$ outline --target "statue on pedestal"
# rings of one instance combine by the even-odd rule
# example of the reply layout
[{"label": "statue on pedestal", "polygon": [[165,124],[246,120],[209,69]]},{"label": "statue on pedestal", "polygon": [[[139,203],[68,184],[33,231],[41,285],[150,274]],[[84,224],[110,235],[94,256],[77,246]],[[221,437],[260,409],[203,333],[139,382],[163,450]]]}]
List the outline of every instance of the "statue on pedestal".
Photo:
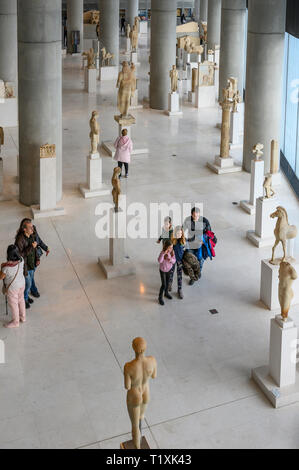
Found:
[{"label": "statue on pedestal", "polygon": [[280,241],[282,243],[284,255],[282,261],[286,261],[287,252],[286,251],[286,242],[288,239],[292,239],[296,238],[297,234],[297,227],[294,225],[289,225],[287,211],[282,206],[278,206],[275,212],[271,214],[270,218],[278,218],[275,229],[274,228],[274,233],[276,240],[274,245],[272,249],[272,257],[270,261],[271,264],[275,264],[275,251]]},{"label": "statue on pedestal", "polygon": [[128,39],[130,38],[131,28],[130,24],[128,23],[126,26],[126,38]]},{"label": "statue on pedestal", "polygon": [[110,63],[113,58],[114,60],[114,54],[112,54],[106,51],[106,48],[103,47],[101,50],[102,56],[102,67],[105,66],[110,66]]},{"label": "statue on pedestal", "polygon": [[272,187],[272,175],[270,174],[268,175],[266,175],[263,186],[265,193],[265,199],[269,199],[273,197],[275,194],[275,192]]},{"label": "statue on pedestal", "polygon": [[115,208],[115,212],[118,212],[119,210],[119,199],[121,192],[121,187],[120,180],[121,170],[119,167],[115,167],[114,170],[111,182],[112,184],[113,189],[112,190],[112,195]]},{"label": "statue on pedestal", "polygon": [[173,93],[177,92],[178,88],[178,72],[175,64],[174,66],[173,64],[172,69],[169,74],[170,75],[171,83],[171,93]]},{"label": "statue on pedestal", "polygon": [[147,406],[150,400],[149,381],[150,378],[155,379],[157,375],[157,363],[155,358],[151,356],[145,357],[145,353],[147,346],[145,339],[139,337],[134,339],[132,343],[132,346],[135,353],[135,359],[125,364],[124,369],[124,377],[125,387],[127,391],[127,406],[129,415],[132,425],[132,439],[136,449],[140,449],[141,445],[141,423],[144,417]]},{"label": "statue on pedestal", "polygon": [[130,33],[131,47],[131,48],[133,51],[137,51],[138,47],[138,27],[134,24],[132,29]]},{"label": "statue on pedestal", "polygon": [[187,36],[185,39],[185,44],[184,49],[187,53],[191,53],[192,50],[191,45],[191,40],[190,36]]},{"label": "statue on pedestal", "polygon": [[292,289],[292,283],[298,278],[297,273],[294,267],[290,263],[286,262],[281,262],[279,270],[279,284],[278,293],[279,301],[281,309],[281,315],[284,321],[287,321],[288,315],[291,305],[292,298],[294,297],[294,293]]},{"label": "statue on pedestal", "polygon": [[93,48],[90,48],[89,51],[81,53],[83,54],[81,55],[87,57],[88,65],[87,63],[87,68],[90,69],[94,69],[96,68],[95,59],[96,61],[96,56]]},{"label": "statue on pedestal", "polygon": [[118,74],[117,87],[119,89],[118,94],[118,108],[122,117],[127,117],[131,101],[132,94],[135,92],[136,82],[136,77],[134,78],[135,73],[133,76],[129,64],[128,66],[128,62],[124,61],[122,65],[122,71]]},{"label": "statue on pedestal", "polygon": [[238,91],[234,94],[233,99],[233,107],[232,111],[233,113],[237,113],[238,111],[238,105],[241,101],[241,98],[239,90],[236,90]]},{"label": "statue on pedestal", "polygon": [[264,145],[260,143],[259,143],[254,146],[252,151],[255,156],[255,161],[260,161],[263,154]]},{"label": "statue on pedestal", "polygon": [[91,154],[95,154],[98,152],[98,148],[100,136],[100,128],[99,124],[97,120],[99,116],[99,114],[97,111],[93,111],[91,117],[89,124],[90,124],[90,133],[89,135],[91,143]]},{"label": "statue on pedestal", "polygon": [[197,45],[193,42],[191,42],[190,47],[191,52],[192,54],[196,54],[201,55],[203,52],[204,51],[203,46],[199,45]]},{"label": "statue on pedestal", "polygon": [[229,98],[227,89],[223,89],[223,99],[221,103],[222,109],[222,120],[221,133],[221,137],[220,158],[229,158],[229,153],[230,147],[229,143],[230,139],[230,114],[232,106],[232,103]]},{"label": "statue on pedestal", "polygon": [[201,24],[203,32],[203,42],[206,43],[208,42],[208,37],[207,22],[201,22]]}]

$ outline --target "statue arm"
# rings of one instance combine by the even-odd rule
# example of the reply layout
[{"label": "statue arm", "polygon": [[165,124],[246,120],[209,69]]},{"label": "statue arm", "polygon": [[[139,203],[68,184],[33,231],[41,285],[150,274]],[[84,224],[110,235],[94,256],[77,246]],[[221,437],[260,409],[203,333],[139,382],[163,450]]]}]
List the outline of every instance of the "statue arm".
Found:
[{"label": "statue arm", "polygon": [[151,379],[155,379],[157,376],[157,362],[155,358],[153,357],[154,368],[153,373],[151,377],[153,378]]},{"label": "statue arm", "polygon": [[128,370],[127,363],[124,368],[124,385],[126,390],[130,390],[131,388],[131,378],[128,372]]}]

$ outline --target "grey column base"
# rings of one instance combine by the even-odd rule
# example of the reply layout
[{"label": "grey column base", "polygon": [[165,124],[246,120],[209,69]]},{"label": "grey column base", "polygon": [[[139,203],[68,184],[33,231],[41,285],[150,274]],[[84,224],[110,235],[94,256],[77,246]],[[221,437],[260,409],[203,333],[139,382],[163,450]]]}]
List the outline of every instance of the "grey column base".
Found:
[{"label": "grey column base", "polygon": [[124,277],[124,276],[136,274],[136,270],[135,266],[131,260],[127,259],[124,260],[124,263],[117,265],[112,265],[111,261],[107,258],[102,258],[98,257],[98,263],[105,275],[106,279],[111,279],[119,277]]},{"label": "grey column base", "polygon": [[60,207],[43,211],[41,211],[38,205],[34,206],[31,206],[31,211],[33,220],[44,218],[48,218],[53,217],[66,215],[66,212],[64,208]]},{"label": "grey column base", "polygon": [[252,378],[261,389],[266,396],[275,408],[279,408],[285,406],[295,403],[299,401],[299,371],[296,372],[296,383],[290,386],[279,388],[275,383],[269,374],[269,366],[263,366],[252,370]]},{"label": "grey column base", "polygon": [[107,184],[103,183],[100,188],[99,188],[92,190],[87,187],[87,184],[81,184],[79,185],[79,189],[81,193],[85,199],[96,197],[105,196],[111,194],[111,188]]}]

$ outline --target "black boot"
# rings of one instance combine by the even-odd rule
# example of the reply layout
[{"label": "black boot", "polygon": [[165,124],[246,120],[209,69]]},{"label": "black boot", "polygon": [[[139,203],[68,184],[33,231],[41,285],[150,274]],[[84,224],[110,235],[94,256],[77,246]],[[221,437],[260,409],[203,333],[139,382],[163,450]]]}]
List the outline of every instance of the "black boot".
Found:
[{"label": "black boot", "polygon": [[172,296],[170,295],[168,291],[166,292],[165,293],[165,297],[170,300],[172,300]]},{"label": "black boot", "polygon": [[30,307],[30,305],[29,301],[25,301],[26,310],[27,309],[31,308]]},{"label": "black boot", "polygon": [[163,306],[164,306],[164,301],[162,297],[163,296],[159,296],[159,304]]}]

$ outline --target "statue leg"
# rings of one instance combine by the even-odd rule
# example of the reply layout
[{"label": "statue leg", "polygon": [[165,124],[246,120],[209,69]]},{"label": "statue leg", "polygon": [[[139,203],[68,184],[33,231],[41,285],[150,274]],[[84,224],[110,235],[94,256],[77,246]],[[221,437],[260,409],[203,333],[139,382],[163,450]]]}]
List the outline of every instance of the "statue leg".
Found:
[{"label": "statue leg", "polygon": [[136,449],[140,449],[140,446],[141,436],[139,428],[140,416],[140,406],[135,406],[128,405],[128,410],[130,418],[132,425],[132,438],[134,445]]},{"label": "statue leg", "polygon": [[272,249],[272,256],[271,260],[273,263],[274,259],[275,251],[277,246],[279,242],[279,240],[276,240],[274,245]]},{"label": "statue leg", "polygon": [[283,260],[281,261],[285,261],[286,259],[286,242],[284,239],[282,242],[284,257],[283,255]]}]

